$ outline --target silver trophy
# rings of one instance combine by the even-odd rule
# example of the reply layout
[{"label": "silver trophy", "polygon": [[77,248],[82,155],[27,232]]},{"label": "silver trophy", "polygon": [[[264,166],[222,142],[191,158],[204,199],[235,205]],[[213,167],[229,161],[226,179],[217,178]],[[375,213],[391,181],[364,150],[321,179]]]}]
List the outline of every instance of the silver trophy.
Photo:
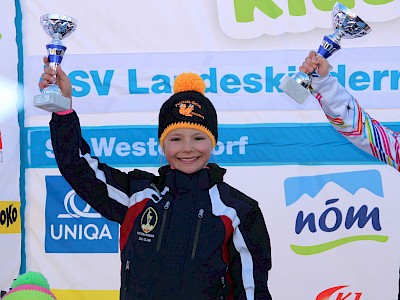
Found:
[{"label": "silver trophy", "polygon": [[[63,44],[61,40],[66,38],[74,32],[77,26],[77,21],[73,18],[68,16],[57,14],[46,14],[40,17],[40,23],[45,31],[52,39],[52,41],[46,45],[48,54],[49,66],[51,69],[56,70],[57,66],[61,63],[64,54],[67,48]],[[71,108],[71,102],[69,98],[63,96],[61,91],[55,82],[50,84],[45,88],[43,89],[41,94],[34,97],[34,106],[50,112],[54,112],[67,110]]]},{"label": "silver trophy", "polygon": [[[332,55],[332,54],[341,49],[341,39],[352,39],[362,37],[369,33],[371,29],[365,22],[345,6],[337,1],[332,9],[332,17],[334,33],[324,36],[320,46],[316,54],[323,57],[326,59]],[[318,73],[315,69],[314,72],[310,74],[306,74],[302,72],[298,72],[291,77],[287,75],[283,78],[279,86],[286,94],[299,103],[303,104],[310,94],[310,89],[312,81],[312,77],[317,77]]]}]

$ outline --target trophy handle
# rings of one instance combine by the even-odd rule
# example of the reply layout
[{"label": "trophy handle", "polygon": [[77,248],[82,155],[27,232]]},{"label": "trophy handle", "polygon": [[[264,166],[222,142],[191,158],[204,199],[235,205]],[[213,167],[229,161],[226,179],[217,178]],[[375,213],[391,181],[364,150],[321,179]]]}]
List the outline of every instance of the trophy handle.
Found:
[{"label": "trophy handle", "polygon": [[57,66],[61,64],[64,55],[67,48],[67,47],[64,46],[60,40],[52,39],[54,40],[46,45],[46,46],[48,54],[49,66],[51,69],[56,70]]},{"label": "trophy handle", "polygon": [[[61,40],[54,38],[52,42],[48,43],[46,46],[48,54],[49,67],[53,70],[56,71],[58,65],[60,65],[64,55],[67,48],[62,44]],[[52,83],[47,86],[42,92],[44,94],[52,93],[56,93],[60,95],[62,94],[60,89],[56,83]],[[56,77],[54,74],[54,82],[56,81]]]},{"label": "trophy handle", "polygon": [[[327,59],[333,54],[339,50],[341,49],[340,41],[341,37],[340,31],[338,31],[333,34],[324,36],[324,37],[317,51],[317,56],[321,56]],[[312,77],[319,77],[318,71],[317,68],[309,75]],[[310,85],[308,86],[311,86],[311,81],[310,79]]]}]

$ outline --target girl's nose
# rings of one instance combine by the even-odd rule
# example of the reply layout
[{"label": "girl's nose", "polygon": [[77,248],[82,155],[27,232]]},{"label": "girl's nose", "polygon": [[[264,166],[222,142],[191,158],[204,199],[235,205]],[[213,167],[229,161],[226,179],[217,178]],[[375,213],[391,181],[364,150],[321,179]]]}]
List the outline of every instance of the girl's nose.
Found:
[{"label": "girl's nose", "polygon": [[185,141],[183,146],[183,150],[186,151],[191,151],[193,148],[193,142],[191,141]]}]

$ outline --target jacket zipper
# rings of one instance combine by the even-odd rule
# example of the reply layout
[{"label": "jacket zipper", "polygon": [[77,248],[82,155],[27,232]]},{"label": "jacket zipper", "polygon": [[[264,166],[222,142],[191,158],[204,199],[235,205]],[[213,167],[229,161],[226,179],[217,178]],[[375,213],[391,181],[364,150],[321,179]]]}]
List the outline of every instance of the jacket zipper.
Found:
[{"label": "jacket zipper", "polygon": [[127,291],[128,289],[129,282],[130,276],[130,260],[128,260],[126,261],[125,270],[125,282],[124,291]]},{"label": "jacket zipper", "polygon": [[157,187],[154,183],[151,183],[150,186],[156,191],[157,195],[153,194],[152,197],[153,195],[153,200],[158,203],[160,200],[161,197],[162,199],[161,194]]},{"label": "jacket zipper", "polygon": [[195,234],[193,246],[191,256],[192,261],[195,257],[196,252],[199,238],[200,231],[202,223],[202,221],[204,214],[204,209],[200,209],[197,216],[197,222]]},{"label": "jacket zipper", "polygon": [[226,285],[225,281],[225,277],[221,277],[220,280],[221,282],[220,287],[217,298],[219,300],[224,300],[225,298],[224,290],[225,290]]},{"label": "jacket zipper", "polygon": [[157,241],[156,248],[156,252],[159,252],[160,250],[162,239],[164,232],[167,216],[168,210],[170,206],[170,201],[167,201],[164,206],[164,212],[163,210],[162,221],[160,231]]}]

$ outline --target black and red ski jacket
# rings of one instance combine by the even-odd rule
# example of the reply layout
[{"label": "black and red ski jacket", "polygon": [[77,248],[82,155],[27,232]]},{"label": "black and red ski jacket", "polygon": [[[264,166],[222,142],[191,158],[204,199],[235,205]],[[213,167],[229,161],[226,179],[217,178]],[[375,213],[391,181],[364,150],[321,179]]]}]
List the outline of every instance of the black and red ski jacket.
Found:
[{"label": "black and red ski jacket", "polygon": [[100,162],[97,158],[90,155],[90,147],[82,137],[79,120],[75,112],[65,115],[53,114],[50,124],[52,145],[60,172],[79,196],[105,217],[120,224],[121,275],[120,300],[151,299],[272,299],[268,289],[268,272],[271,267],[271,255],[270,242],[263,216],[257,202],[224,182],[223,177],[226,171],[215,164],[210,164],[205,168],[193,174],[187,174],[166,166],[160,168],[158,175],[136,169],[128,173],[123,172]]}]

